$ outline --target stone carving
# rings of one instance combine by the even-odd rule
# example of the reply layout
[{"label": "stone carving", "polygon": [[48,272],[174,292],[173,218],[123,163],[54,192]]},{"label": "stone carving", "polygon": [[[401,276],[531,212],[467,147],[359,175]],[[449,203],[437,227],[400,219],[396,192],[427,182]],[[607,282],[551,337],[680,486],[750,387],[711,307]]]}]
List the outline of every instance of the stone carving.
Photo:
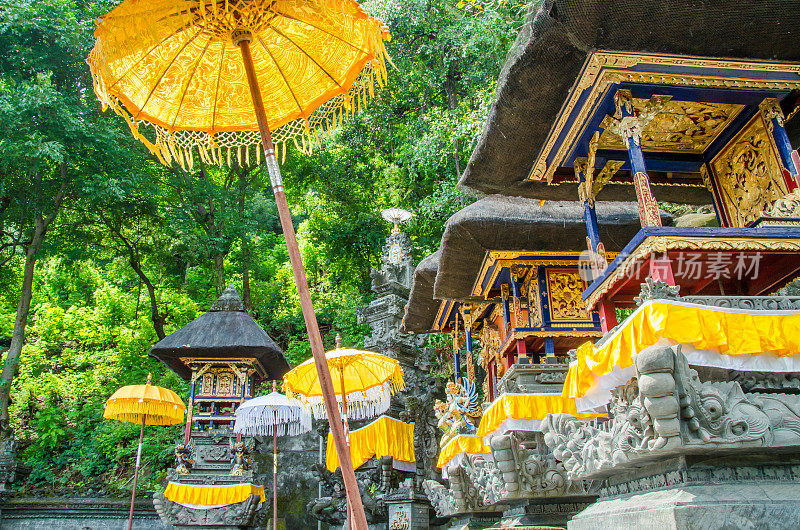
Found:
[{"label": "stone carving", "polygon": [[[307,504],[306,510],[316,518],[332,526],[344,524],[346,517],[346,495],[340,468],[332,473],[320,464],[314,464],[314,470],[315,474],[323,484],[323,489],[331,495],[314,499]],[[376,486],[380,483],[380,477],[376,476],[381,474],[381,467],[379,466],[373,469],[359,472],[357,478],[359,489],[368,523],[372,524],[385,523],[387,519],[385,503],[383,499],[385,492]]]},{"label": "stone carving", "polygon": [[705,447],[727,448],[774,447],[800,444],[800,395],[784,393],[745,392],[738,381],[700,381],[697,371],[690,368],[679,347],[652,346],[634,357],[636,377],[612,392],[611,410],[607,421],[582,421],[566,415],[552,415],[543,422],[544,441],[558,460],[562,461],[570,479],[603,477],[619,466],[642,464],[667,455]]},{"label": "stone carving", "polygon": [[457,509],[454,496],[449,488],[434,480],[429,479],[424,481],[423,486],[424,491],[435,511],[438,517],[446,517],[451,516],[457,513]]},{"label": "stone carving", "polygon": [[238,527],[265,527],[270,511],[270,503],[260,503],[259,495],[252,495],[242,502],[220,507],[203,510],[195,510],[169,500],[161,493],[155,493],[153,497],[153,504],[159,516],[163,522],[181,527],[188,526],[200,526],[204,527],[213,526]]},{"label": "stone carving", "polygon": [[507,393],[560,393],[567,374],[568,366],[559,364],[517,364],[511,366],[497,383],[497,396]]},{"label": "stone carving", "polygon": [[512,432],[507,434],[494,436],[490,443],[495,464],[502,476],[500,483],[504,489],[498,500],[508,500],[528,498],[551,497],[575,494],[586,494],[586,489],[582,482],[569,479],[565,467],[548,448],[540,432]]},{"label": "stone carving", "polygon": [[640,295],[634,297],[634,301],[638,307],[650,300],[664,299],[669,300],[680,300],[679,292],[680,286],[672,286],[667,284],[661,280],[655,280],[649,277],[641,285]]},{"label": "stone carving", "polygon": [[792,310],[800,309],[800,296],[795,292],[790,292],[791,286],[788,286],[779,292],[779,296],[687,296],[682,298],[683,301],[701,305],[750,310]]},{"label": "stone carving", "polygon": [[239,441],[234,443],[232,438],[230,441],[231,461],[231,469],[228,475],[235,476],[242,476],[244,472],[249,469],[250,465],[252,448],[254,441],[252,438],[247,438],[248,442]]}]

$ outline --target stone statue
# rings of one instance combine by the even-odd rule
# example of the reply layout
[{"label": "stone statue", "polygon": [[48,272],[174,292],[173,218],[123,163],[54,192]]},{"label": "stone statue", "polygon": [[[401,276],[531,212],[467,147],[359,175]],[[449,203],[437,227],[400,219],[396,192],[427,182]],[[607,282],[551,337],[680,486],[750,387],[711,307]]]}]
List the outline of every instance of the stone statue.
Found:
[{"label": "stone statue", "polygon": [[175,449],[176,466],[175,468],[177,473],[181,475],[189,475],[194,462],[193,455],[194,445],[191,441],[187,446],[182,443],[176,444]]}]

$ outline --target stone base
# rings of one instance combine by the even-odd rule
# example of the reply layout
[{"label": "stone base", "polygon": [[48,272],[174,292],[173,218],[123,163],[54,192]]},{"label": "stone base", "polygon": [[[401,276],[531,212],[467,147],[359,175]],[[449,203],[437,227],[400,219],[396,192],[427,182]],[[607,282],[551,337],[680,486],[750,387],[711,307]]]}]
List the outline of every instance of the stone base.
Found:
[{"label": "stone base", "polygon": [[800,484],[746,484],[732,485],[720,485],[690,486],[636,494],[630,494],[597,502],[573,518],[568,525],[569,530],[593,530],[599,528],[631,528],[669,530],[707,530],[729,528],[768,528],[772,530],[797,529],[800,522]]},{"label": "stone base", "polygon": [[588,507],[597,498],[594,496],[583,496],[579,497],[547,498],[530,500],[527,504],[514,506],[504,511],[501,521],[495,528],[500,529],[513,528],[517,529],[536,528],[566,528],[569,520],[575,515]]},{"label": "stone base", "polygon": [[486,512],[484,513],[478,513],[457,515],[452,518],[449,523],[448,530],[482,530],[490,528],[498,522],[502,514],[498,512]]},{"label": "stone base", "polygon": [[[4,530],[49,530],[70,529],[93,530],[117,530],[127,527],[130,499],[120,498],[53,498],[31,497],[13,497],[4,500],[0,508],[0,527]],[[162,523],[149,500],[137,499],[134,508],[133,530],[166,530],[171,527]]]},{"label": "stone base", "polygon": [[599,500],[572,518],[568,525],[568,530],[592,530],[600,528],[634,528],[664,530],[707,530],[736,528],[782,530],[797,529],[800,524],[800,462],[797,457],[786,455],[782,462],[776,462],[773,455],[743,455],[735,457],[687,458],[668,459],[662,462],[609,477],[601,491]]}]

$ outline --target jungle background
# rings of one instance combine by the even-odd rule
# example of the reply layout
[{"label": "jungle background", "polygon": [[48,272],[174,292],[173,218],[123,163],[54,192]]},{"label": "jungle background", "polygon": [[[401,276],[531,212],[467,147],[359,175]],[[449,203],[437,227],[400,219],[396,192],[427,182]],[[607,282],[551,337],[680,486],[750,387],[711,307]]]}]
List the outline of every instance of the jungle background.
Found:
[{"label": "jungle background", "polygon": [[[139,427],[102,419],[103,404],[116,387],[141,383],[150,372],[155,383],[187,395],[188,385],[146,354],[152,344],[205,311],[229,281],[235,283],[252,315],[283,348],[292,366],[311,356],[266,170],[259,167],[222,169],[196,166],[192,172],[160,166],[114,113],[100,111],[85,58],[93,43],[94,18],[111,9],[116,2],[68,0],[0,0],[0,345],[4,365],[0,382],[0,440],[14,435],[32,472],[21,487],[34,494],[127,494]],[[382,207],[403,207],[417,215],[404,229],[415,244],[415,261],[437,248],[445,219],[473,200],[454,187],[486,118],[498,74],[527,7],[514,0],[368,0],[363,7],[388,25],[394,38],[387,48],[397,69],[390,69],[388,86],[379,91],[363,112],[348,120],[308,157],[290,149],[282,170],[320,325],[328,347],[339,331],[346,345],[359,346],[369,329],[356,323],[355,309],[371,300],[369,270],[378,264],[382,245],[390,227],[379,217]],[[180,427],[146,429],[141,492],[160,488]]]}]

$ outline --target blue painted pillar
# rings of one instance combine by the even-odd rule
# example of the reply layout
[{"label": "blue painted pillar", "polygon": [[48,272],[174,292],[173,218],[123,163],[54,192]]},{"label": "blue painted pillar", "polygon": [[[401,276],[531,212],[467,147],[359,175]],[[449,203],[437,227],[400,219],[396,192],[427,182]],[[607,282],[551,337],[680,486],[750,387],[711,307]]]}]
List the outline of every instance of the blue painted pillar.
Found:
[{"label": "blue painted pillar", "polygon": [[798,166],[799,159],[796,151],[793,150],[784,126],[784,115],[776,98],[766,98],[760,105],[760,109],[765,120],[770,126],[772,136],[774,140],[785,170],[784,178],[788,191],[792,191],[800,186],[800,172]]},{"label": "blue painted pillar", "polygon": [[[584,218],[587,230],[587,236],[589,244],[589,250],[593,252],[597,252],[598,245],[600,245],[599,225],[597,219],[594,200],[591,196],[583,198],[584,214]],[[579,182],[579,186],[583,186],[586,181],[586,168],[576,165],[575,170]],[[592,190],[586,190],[589,192]]]},{"label": "blue painted pillar", "polygon": [[637,196],[639,217],[642,226],[661,226],[660,216],[657,203],[652,193],[641,146],[641,135],[643,127],[634,113],[633,100],[629,90],[619,89],[615,95],[615,102],[618,112],[621,116],[619,132],[626,147],[631,166],[631,171]]},{"label": "blue painted pillar", "polygon": [[509,294],[509,289],[507,284],[502,284],[501,289],[502,304],[503,310],[504,321],[506,334],[510,325],[510,317]]},{"label": "blue painted pillar", "polygon": [[458,340],[458,313],[456,313],[455,320],[452,331],[453,337],[454,365],[454,379],[456,383],[459,383],[461,378],[460,365],[460,358]]},{"label": "blue painted pillar", "polygon": [[553,337],[546,337],[544,342],[545,352],[545,364],[557,364],[557,359],[555,353],[554,341]]}]

